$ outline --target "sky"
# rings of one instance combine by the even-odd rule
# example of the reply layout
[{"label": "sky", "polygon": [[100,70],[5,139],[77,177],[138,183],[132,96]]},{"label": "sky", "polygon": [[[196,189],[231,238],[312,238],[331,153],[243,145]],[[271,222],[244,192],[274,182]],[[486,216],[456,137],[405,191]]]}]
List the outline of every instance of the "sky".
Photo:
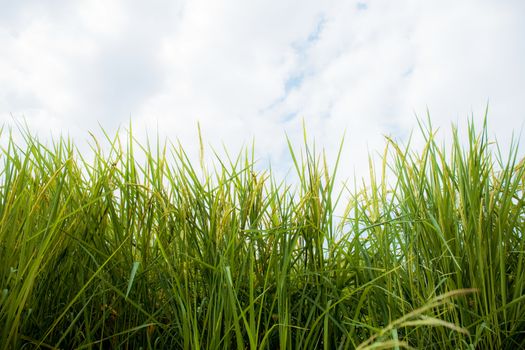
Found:
[{"label": "sky", "polygon": [[90,141],[89,131],[101,136],[101,127],[111,134],[132,124],[138,139],[144,140],[146,133],[181,142],[191,155],[198,149],[197,122],[201,128],[207,149],[225,149],[234,154],[254,140],[259,165],[270,162],[275,173],[285,174],[291,165],[286,136],[296,148],[302,145],[303,123],[310,139],[314,139],[318,149],[324,148],[332,164],[344,133],[345,139],[340,169],[344,177],[366,175],[368,154],[383,151],[386,135],[402,143],[417,129],[417,117],[425,119],[428,111],[433,124],[445,138],[450,132],[452,122],[463,128],[470,117],[480,125],[488,105],[489,135],[504,145],[525,126],[525,2],[521,0],[412,1],[408,0],[316,1],[232,1],[90,0],[82,1],[32,0],[0,1],[0,123],[11,127],[23,119],[38,136],[69,135],[80,145]]}]

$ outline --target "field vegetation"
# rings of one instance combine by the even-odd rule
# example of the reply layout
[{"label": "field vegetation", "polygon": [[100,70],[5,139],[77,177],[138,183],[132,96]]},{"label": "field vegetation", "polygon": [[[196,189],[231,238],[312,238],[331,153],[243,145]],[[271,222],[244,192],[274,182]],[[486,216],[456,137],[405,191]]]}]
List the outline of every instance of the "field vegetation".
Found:
[{"label": "field vegetation", "polygon": [[335,170],[345,159],[340,153],[335,164],[328,166],[324,156],[308,145],[306,135],[303,147],[289,146],[298,182],[288,184],[275,178],[270,171],[257,170],[252,147],[235,156],[216,157],[214,168],[190,161],[182,146],[168,143],[138,144],[130,132],[106,136],[104,148],[94,139],[91,155],[81,154],[71,140],[58,137],[48,145],[22,128],[23,141],[16,142],[10,130],[1,133],[4,144],[0,156],[0,349],[402,349],[525,349],[525,159],[519,157],[517,144],[504,151],[488,138],[486,124],[478,131],[471,123],[463,141],[454,127],[451,145],[438,146],[432,127],[420,124],[427,145],[417,151],[387,138],[384,156],[378,167],[370,166],[370,180],[339,185]]}]

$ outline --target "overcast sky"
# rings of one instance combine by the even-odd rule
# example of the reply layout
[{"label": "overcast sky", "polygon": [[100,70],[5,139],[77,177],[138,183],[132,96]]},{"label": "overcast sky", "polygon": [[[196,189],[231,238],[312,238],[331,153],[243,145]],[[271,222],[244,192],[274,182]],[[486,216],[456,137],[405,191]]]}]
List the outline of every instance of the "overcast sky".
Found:
[{"label": "overcast sky", "polygon": [[82,143],[89,139],[88,131],[99,131],[99,124],[112,134],[119,125],[126,128],[130,119],[139,136],[146,131],[180,141],[190,150],[197,148],[197,121],[201,126],[207,144],[220,149],[222,141],[233,154],[254,138],[258,157],[264,161],[270,160],[274,169],[287,169],[290,165],[285,134],[296,144],[300,145],[303,119],[310,134],[332,159],[345,129],[346,137],[343,166],[345,174],[364,172],[368,152],[380,151],[384,145],[384,134],[403,142],[417,125],[415,114],[425,118],[427,106],[433,123],[449,134],[451,122],[464,125],[470,115],[480,121],[488,102],[490,134],[506,144],[513,131],[520,132],[525,119],[525,2],[521,0],[359,1],[116,1],[0,0],[0,123],[10,125],[24,117],[32,130],[42,136],[62,132]]}]

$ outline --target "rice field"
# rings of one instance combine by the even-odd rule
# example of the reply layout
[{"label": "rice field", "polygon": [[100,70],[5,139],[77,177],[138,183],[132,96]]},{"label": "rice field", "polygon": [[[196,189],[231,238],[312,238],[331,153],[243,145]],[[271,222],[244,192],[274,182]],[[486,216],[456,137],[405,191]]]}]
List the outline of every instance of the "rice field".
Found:
[{"label": "rice field", "polygon": [[182,146],[169,143],[139,144],[130,132],[107,135],[102,148],[95,139],[91,154],[81,154],[72,140],[63,137],[46,144],[22,128],[23,141],[16,141],[11,132],[4,129],[0,136],[5,142],[0,154],[0,349],[482,349],[525,349],[525,161],[516,144],[504,151],[488,138],[486,123],[479,130],[471,123],[465,141],[452,126],[452,143],[441,147],[435,140],[435,130],[420,123],[420,130],[427,143],[420,151],[386,138],[384,156],[378,167],[370,166],[370,179],[341,185],[335,171],[345,159],[339,154],[336,163],[328,166],[325,158],[306,143],[299,149],[289,146],[298,182],[290,184],[275,178],[270,170],[256,170],[253,147],[233,156],[218,157],[210,169],[201,162],[192,162]]}]

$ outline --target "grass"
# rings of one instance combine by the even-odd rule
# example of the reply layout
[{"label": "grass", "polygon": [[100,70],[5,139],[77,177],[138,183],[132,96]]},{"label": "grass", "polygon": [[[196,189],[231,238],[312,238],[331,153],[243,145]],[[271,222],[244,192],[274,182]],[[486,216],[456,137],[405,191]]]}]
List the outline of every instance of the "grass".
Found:
[{"label": "grass", "polygon": [[[460,142],[456,128],[451,146],[437,146],[433,128],[420,124],[427,145],[417,153],[388,139],[380,169],[370,168],[370,184],[335,192],[337,163],[328,167],[325,159],[305,142],[299,153],[289,144],[299,182],[294,186],[275,180],[270,171],[256,172],[253,147],[234,157],[217,158],[215,168],[195,167],[181,146],[162,143],[139,145],[130,133],[106,137],[104,150],[95,140],[90,156],[80,154],[71,140],[58,138],[49,147],[23,129],[24,142],[15,142],[9,131],[0,159],[0,349],[120,349],[398,349],[402,348],[509,349],[525,348],[525,159],[519,158],[516,144],[503,156],[496,144],[488,141],[486,123],[479,134],[471,123],[466,142]],[[336,216],[336,208],[346,208],[342,217]]]}]

